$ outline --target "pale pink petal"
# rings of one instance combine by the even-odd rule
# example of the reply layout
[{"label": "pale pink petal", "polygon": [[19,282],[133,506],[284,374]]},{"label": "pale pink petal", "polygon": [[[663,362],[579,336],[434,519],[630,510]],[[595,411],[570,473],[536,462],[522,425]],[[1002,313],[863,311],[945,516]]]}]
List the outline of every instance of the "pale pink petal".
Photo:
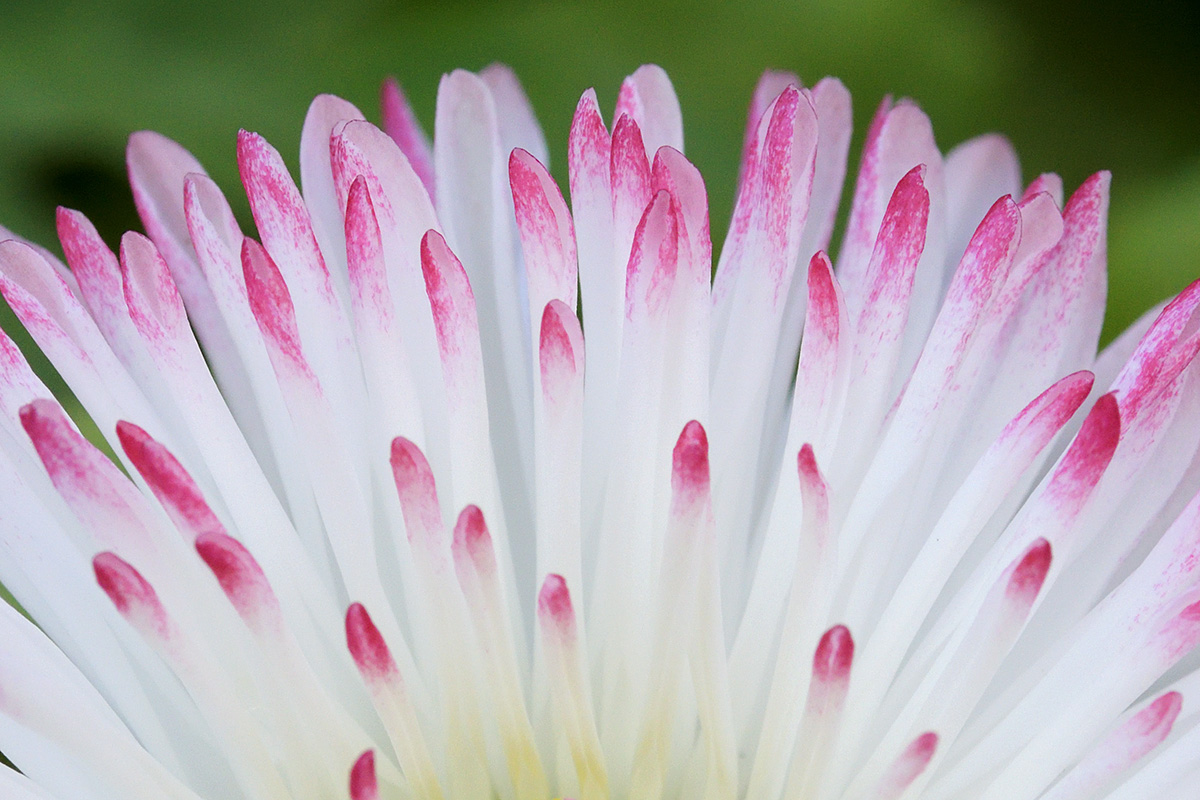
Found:
[{"label": "pale pink petal", "polygon": [[598,109],[594,90],[588,90],[579,100],[569,135],[568,160],[572,212],[578,246],[582,300],[591,313],[598,315],[596,331],[588,337],[589,362],[599,373],[598,384],[612,385],[603,375],[615,380],[616,357],[619,350],[619,323],[624,294],[624,281],[612,269],[611,239],[613,226],[613,205],[611,175],[611,139]]},{"label": "pale pink petal", "polygon": [[0,242],[0,290],[9,306],[40,348],[55,365],[60,374],[105,435],[110,435],[116,419],[133,414],[161,431],[164,427],[123,365],[105,341],[95,322],[67,285],[36,251],[16,241]]},{"label": "pale pink petal", "polygon": [[[506,178],[507,157],[513,146],[537,147],[527,142],[506,142],[503,118],[513,109],[499,107],[486,80],[461,69],[443,77],[439,86],[434,144],[438,213],[446,243],[461,260],[474,292],[486,375],[487,404],[493,423],[490,434],[501,463],[512,465],[498,474],[507,502],[504,509],[514,528],[526,526],[532,509],[528,491],[532,481],[532,325],[523,270],[519,259],[511,193]],[[455,505],[477,500],[490,507],[489,501],[477,495]]]},{"label": "pale pink petal", "polygon": [[537,544],[537,574],[559,573],[576,585],[582,585],[581,521],[580,516],[584,405],[585,343],[579,321],[571,309],[559,301],[550,301],[543,312],[539,338],[539,364],[541,396],[535,399],[535,457]]},{"label": "pale pink petal", "polygon": [[[1021,218],[1017,205],[1008,197],[1003,197],[994,203],[977,227],[955,272],[932,330],[905,393],[903,402],[929,403],[934,395],[949,394],[945,378],[961,369],[968,348],[976,338],[988,314],[994,314],[1003,319],[1015,304],[1015,296],[1006,307],[996,308],[996,302],[1010,274],[1021,238]],[[929,373],[940,376],[931,383],[925,382]]]},{"label": "pale pink petal", "polygon": [[[733,270],[729,291],[722,297],[714,284],[711,329],[712,366],[710,379],[713,386],[743,386],[751,391],[717,392],[712,395],[711,425],[717,469],[714,494],[715,513],[720,520],[745,520],[755,500],[754,481],[732,479],[734,475],[753,475],[766,466],[757,463],[771,376],[776,368],[776,351],[807,213],[816,155],[818,126],[811,101],[792,86],[778,97],[769,115],[765,114],[759,128],[759,158],[751,189],[741,195],[735,215],[749,214],[745,236],[735,241],[732,229],[717,266],[718,283],[723,270]],[[719,528],[723,574],[732,575],[741,570],[745,557],[729,546],[736,528],[722,524]]]},{"label": "pale pink petal", "polygon": [[[862,301],[856,318],[859,337],[859,362],[869,365],[876,363],[902,336],[909,312],[909,299],[913,291],[916,268],[925,247],[930,198],[926,185],[926,167],[917,166],[903,176],[896,186],[881,221],[874,247],[864,275]],[[845,288],[845,277],[840,281]]]},{"label": "pale pink petal", "polygon": [[569,590],[561,576],[550,574],[544,580],[537,598],[537,618],[546,650],[547,667],[556,724],[566,735],[570,756],[574,766],[581,797],[587,798],[607,796],[608,779],[596,725],[577,632],[576,614]]},{"label": "pale pink petal", "polygon": [[361,603],[353,602],[346,611],[344,631],[347,647],[372,698],[372,702],[384,725],[407,781],[423,797],[440,797],[441,793],[426,741],[400,670],[384,638]]},{"label": "pale pink petal", "polygon": [[[454,475],[451,498],[453,505],[477,504],[486,509],[509,510],[511,503],[501,504],[501,494],[494,464],[489,428],[492,420],[485,390],[484,363],[477,320],[475,296],[462,264],[437,231],[429,231],[421,242],[421,260],[427,294],[434,319],[446,393],[449,428],[448,440],[451,469]],[[502,552],[508,555],[508,534],[501,515],[496,513],[493,527]],[[504,566],[510,601],[515,594],[512,562],[507,559]]]},{"label": "pale pink petal", "polygon": [[297,289],[323,299],[330,297],[332,291],[324,259],[317,245],[309,213],[278,152],[259,135],[243,131],[238,136],[239,171],[246,189],[259,231],[269,249],[275,251],[276,257],[288,264],[289,275],[297,284]]},{"label": "pale pink petal", "polygon": [[207,534],[225,534],[225,528],[204,499],[196,483],[183,467],[169,451],[138,426],[122,420],[117,426],[117,434],[123,449],[132,464],[145,481],[180,531],[192,539]]},{"label": "pale pink petal", "polygon": [[214,531],[200,534],[195,541],[195,548],[202,559],[213,573],[225,594],[243,621],[260,634],[277,635],[284,623],[279,603],[261,567],[246,548],[235,539],[223,533]]},{"label": "pale pink petal", "polygon": [[703,180],[698,169],[677,150],[665,146],[657,151],[654,157],[651,170],[651,192],[668,191],[680,207],[680,217],[688,243],[689,260],[684,273],[694,282],[701,283],[706,294],[711,280],[712,264],[712,247],[709,223],[707,194]]},{"label": "pale pink petal", "polygon": [[[769,309],[774,312],[781,305],[799,254],[800,239],[807,216],[813,177],[818,130],[817,118],[810,100],[794,87],[789,87],[776,100],[759,125],[755,172],[739,195],[729,236],[721,256],[714,285],[714,298],[718,308],[726,305],[736,309],[746,301],[733,298],[753,292],[765,293]],[[743,263],[762,271],[753,277],[745,276]]]},{"label": "pale pink petal", "polygon": [[842,193],[852,127],[851,102],[849,92],[837,78],[824,78],[811,89],[810,96],[817,117],[818,131],[818,142],[809,211],[799,252],[800,259],[811,258],[811,253],[828,247]]},{"label": "pale pink petal", "polygon": [[[208,178],[190,175],[185,185],[185,212],[200,265],[211,288],[220,313],[229,330],[237,334],[233,337],[241,362],[253,367],[246,372],[249,384],[240,404],[230,407],[261,469],[293,512],[296,525],[317,564],[326,562],[324,547],[310,546],[323,532],[313,525],[316,509],[304,464],[299,457],[290,417],[264,341],[249,302],[241,260],[243,237],[219,189]],[[300,513],[298,509],[308,509],[309,513]],[[227,398],[229,390],[223,385]]]},{"label": "pale pink petal", "polygon": [[862,295],[858,312],[850,305],[848,290],[839,270],[839,281],[856,335],[854,339],[854,382],[859,389],[854,405],[847,413],[847,423],[875,430],[891,401],[891,388],[897,376],[904,332],[909,318],[909,301],[912,294],[918,265],[924,250],[930,198],[925,185],[925,167],[914,167],[897,185],[887,208],[864,280],[869,289]]},{"label": "pale pink petal", "polygon": [[977,224],[997,198],[1007,196],[1017,199],[1021,197],[1020,169],[1015,152],[1010,142],[1002,136],[989,134],[965,142],[952,149],[945,157],[947,228],[946,250],[947,266],[952,268],[962,256]]},{"label": "pale pink petal", "polygon": [[640,129],[635,119],[628,115],[622,115],[615,123],[612,136],[610,172],[610,184],[612,193],[613,243],[613,255],[617,266],[627,262],[634,235],[639,219],[652,198],[650,162],[645,150]]},{"label": "pale pink petal", "polygon": [[[764,548],[763,558],[773,561],[769,569],[761,561],[744,620],[730,656],[730,669],[762,675],[768,686],[758,745],[747,793],[777,795],[784,787],[786,778],[796,790],[821,778],[811,770],[820,752],[828,749],[831,737],[836,737],[854,649],[853,639],[844,625],[826,629],[830,600],[828,594],[838,545],[830,530],[830,487],[817,462],[813,447],[805,442],[793,459],[785,457],[786,481],[792,488],[775,508],[787,507],[801,514],[800,534],[785,544],[775,535]],[[738,734],[744,736],[751,719],[749,710],[758,704],[759,683],[739,683],[734,694]],[[762,636],[774,633],[782,615],[777,653],[762,646]],[[792,766],[799,767],[789,779],[788,772]],[[774,673],[762,674],[770,665]]]},{"label": "pale pink petal", "polygon": [[1091,796],[1109,786],[1124,773],[1134,767],[1168,737],[1182,707],[1182,697],[1178,692],[1170,691],[1160,695],[1131,715],[1118,727],[1112,731],[1044,796],[1048,800],[1066,800]]},{"label": "pale pink petal", "polygon": [[[421,260],[426,290],[432,311],[449,401],[457,408],[475,414],[485,407],[482,351],[480,347],[480,334],[476,313],[475,295],[462,264],[437,231],[429,231],[421,242]],[[486,411],[481,415],[486,421]]]},{"label": "pale pink petal", "polygon": [[[807,313],[805,317],[788,439],[790,443],[813,440],[818,431],[837,431],[848,383],[852,338],[848,315],[841,292],[827,255],[819,250],[811,259],[807,273]],[[817,441],[819,447],[826,442]]]},{"label": "pale pink petal", "polygon": [[316,379],[303,352],[295,310],[290,291],[274,260],[263,247],[248,237],[243,243],[241,254],[246,289],[250,307],[263,335],[276,370],[297,374],[307,381],[315,383]]},{"label": "pale pink petal", "polygon": [[242,131],[238,138],[238,160],[239,170],[264,247],[278,266],[292,299],[298,332],[303,339],[309,363],[335,407],[345,412],[341,420],[346,440],[356,444],[361,435],[351,418],[360,414],[364,402],[360,369],[343,303],[335,292],[324,257],[319,248],[309,211],[277,151],[259,135]]},{"label": "pale pink petal", "polygon": [[379,608],[382,620],[407,669],[412,660],[394,617],[381,615],[389,608],[378,571],[373,543],[359,534],[371,524],[364,487],[369,485],[368,466],[350,455],[355,444],[340,433],[329,399],[310,366],[299,336],[290,296],[277,267],[265,250],[251,239],[246,239],[241,253],[250,305],[261,331],[294,428],[324,526],[342,580],[351,594]]},{"label": "pale pink petal", "polygon": [[[935,143],[928,118],[912,102],[904,101],[894,104],[889,96],[880,105],[869,128],[857,179],[846,235],[837,263],[839,277],[846,290],[852,318],[857,316],[869,291],[866,276],[872,252],[889,198],[900,179],[916,166],[924,165],[926,172],[925,183],[930,195],[930,219],[934,228],[941,225],[942,160]],[[942,257],[939,252],[936,266],[940,267]]]},{"label": "pale pink petal", "polygon": [[788,796],[818,791],[829,764],[829,757],[832,746],[836,741],[841,724],[842,711],[851,676],[856,643],[845,625],[835,625],[821,635],[812,658],[811,677],[800,730],[797,736],[791,772],[784,790]]},{"label": "pale pink petal", "polygon": [[682,153],[684,148],[681,110],[672,85],[665,71],[657,65],[649,64],[640,67],[622,83],[613,117],[618,120],[623,115],[627,115],[636,122],[643,133],[647,160],[661,147],[666,145]]},{"label": "pale pink petal", "polygon": [[[363,349],[366,358],[391,360],[390,372],[398,363],[388,354],[402,348],[419,400],[423,421],[435,443],[446,435],[445,400],[435,329],[426,295],[420,256],[420,243],[428,230],[441,230],[430,196],[396,144],[383,132],[366,122],[350,122],[333,139],[335,181],[349,220],[349,193],[359,175],[364,179],[382,246],[383,265],[376,264],[371,290],[375,312],[360,306],[354,323],[357,328],[386,326],[394,316],[395,333],[377,330]],[[384,276],[393,311],[377,308],[383,302]],[[435,450],[431,455],[443,475],[445,454]],[[398,430],[384,430],[384,437],[397,434]],[[361,272],[361,261],[355,270]]]},{"label": "pale pink petal", "polygon": [[140,131],[130,136],[126,153],[127,165],[135,203],[150,236],[163,251],[175,270],[182,273],[192,255],[183,214],[183,181],[187,174],[206,174],[202,166],[182,147],[166,137],[151,131]]},{"label": "pale pink petal", "polygon": [[514,149],[509,157],[509,178],[525,263],[531,319],[552,299],[559,299],[570,307],[576,307],[578,291],[578,270],[574,230],[571,216],[560,191],[543,165],[525,150]]},{"label": "pale pink petal", "polygon": [[68,265],[79,284],[81,298],[103,334],[120,356],[124,356],[130,334],[130,325],[122,300],[121,277],[117,258],[102,240],[92,223],[79,212],[60,207],[56,214],[57,229]]},{"label": "pale pink petal", "polygon": [[1061,177],[1055,173],[1043,173],[1031,182],[1026,189],[1022,199],[1026,199],[1038,193],[1048,193],[1059,208],[1063,208],[1064,196],[1064,189]]},{"label": "pale pink petal", "polygon": [[807,276],[803,266],[817,252],[828,248],[842,192],[852,125],[850,95],[844,86],[835,78],[824,78],[809,93],[817,117],[818,137],[809,210],[798,251],[799,262],[791,280],[776,350],[776,366],[773,372],[765,414],[764,430],[773,430],[782,425],[788,411],[788,397],[792,389],[793,369],[800,347],[809,291]]},{"label": "pale pink petal", "polygon": [[758,133],[760,124],[764,114],[772,105],[778,96],[789,86],[802,86],[800,79],[793,73],[776,70],[766,70],[760,77],[752,94],[747,116],[743,140],[742,155],[739,168],[738,195],[740,196],[746,181],[754,170],[758,155]]},{"label": "pale pink petal", "polygon": [[496,107],[499,132],[503,153],[509,153],[518,148],[529,152],[542,164],[550,164],[550,155],[542,131],[532,107],[514,71],[505,64],[493,63],[481,70],[479,76],[489,89]]},{"label": "pale pink petal", "polygon": [[302,130],[300,145],[300,177],[304,201],[311,215],[313,231],[323,256],[329,261],[333,284],[344,304],[348,300],[344,260],[345,246],[342,210],[334,183],[331,156],[331,137],[339,124],[351,120],[360,120],[365,117],[354,105],[334,95],[323,94],[316,97],[310,105]]},{"label": "pale pink petal", "polygon": [[363,363],[369,401],[379,430],[385,438],[400,433],[425,442],[425,429],[418,392],[401,337],[390,285],[380,226],[366,178],[359,176],[351,186],[346,204],[345,234],[351,291],[351,306],[356,341]]},{"label": "pale pink petal", "polygon": [[361,755],[351,768],[349,780],[349,792],[351,800],[378,800],[379,796],[375,768],[374,751],[368,750]]},{"label": "pale pink petal", "polygon": [[899,800],[910,785],[923,773],[936,752],[939,739],[938,735],[932,732],[927,732],[918,736],[900,755],[880,782],[872,796],[876,800]]},{"label": "pale pink petal", "polygon": [[407,535],[409,539],[430,542],[437,549],[449,542],[440,542],[443,526],[434,477],[427,460],[416,445],[402,437],[398,437],[392,442],[390,462],[396,487],[404,514]]},{"label": "pale pink petal", "polygon": [[689,420],[708,417],[709,411],[709,390],[710,354],[712,249],[709,231],[707,194],[699,171],[676,150],[664,146],[656,154],[652,171],[652,190],[669,192],[681,229],[681,244],[675,278],[672,286],[670,316],[666,324],[669,348],[680,356],[667,366],[667,378],[662,415],[664,429],[671,430]]},{"label": "pale pink petal", "polygon": [[51,400],[36,400],[21,409],[21,422],[57,490],[78,518],[82,528],[99,547],[111,547],[145,555],[148,562],[158,550],[154,534],[159,531],[158,522],[146,499],[106,456],[82,437],[56,402]]},{"label": "pale pink petal", "polygon": [[[599,110],[594,89],[589,89],[578,100],[568,139],[568,166],[571,208],[575,226],[579,265],[581,303],[593,321],[585,342],[589,375],[583,426],[585,462],[599,465],[607,463],[613,440],[611,430],[619,423],[613,411],[617,397],[625,289],[624,272],[617,263],[613,242],[614,204],[611,179],[612,141]],[[582,477],[584,507],[592,514],[602,503],[603,472],[599,469],[587,469]]]},{"label": "pale pink petal", "polygon": [[0,241],[14,240],[33,248],[50,264],[64,281],[68,283],[73,293],[79,296],[78,285],[73,275],[65,263],[44,246],[26,239],[16,234],[0,224]]},{"label": "pale pink petal", "polygon": [[[249,416],[244,413],[252,367],[240,361],[236,332],[227,328],[228,321],[220,314],[206,275],[197,264],[197,257],[190,240],[191,226],[185,216],[185,184],[190,174],[208,180],[203,167],[181,146],[160,134],[149,131],[140,131],[130,136],[126,152],[126,161],[135,204],[146,231],[168,264],[199,340],[210,357],[213,371],[243,420]],[[236,232],[237,226],[230,213],[224,224]]]},{"label": "pale pink petal", "polygon": [[35,399],[48,398],[52,396],[50,392],[32,370],[26,358],[6,332],[0,330],[0,413],[7,427],[11,427],[20,408]]},{"label": "pale pink petal", "polygon": [[382,127],[398,146],[425,188],[430,198],[434,198],[435,183],[432,148],[427,136],[421,127],[396,78],[388,78],[381,86]]},{"label": "pale pink petal", "polygon": [[649,787],[663,784],[667,764],[658,742],[679,710],[668,689],[686,673],[686,656],[697,651],[693,643],[700,634],[704,605],[701,601],[706,549],[715,558],[708,438],[702,425],[693,419],[684,425],[671,453],[671,500],[668,529],[662,545],[661,564],[648,609],[649,669],[645,682],[648,697],[657,699],[647,704],[635,726],[630,729],[637,743],[632,762],[631,794],[640,795]]},{"label": "pale pink petal", "polygon": [[625,312],[627,322],[637,323],[664,313],[671,294],[681,256],[681,244],[686,234],[682,229],[682,221],[669,193],[661,190],[646,208],[636,228],[626,274],[626,300]]},{"label": "pale pink petal", "polygon": [[120,252],[120,264],[123,294],[128,316],[144,340],[156,343],[166,341],[187,341],[191,339],[186,313],[179,293],[165,262],[151,241],[137,233],[129,232],[122,237]]},{"label": "pale pink petal", "polygon": [[488,690],[496,706],[501,738],[506,760],[515,791],[522,796],[545,796],[548,791],[546,775],[538,755],[521,680],[516,647],[505,610],[506,605],[493,544],[482,510],[470,504],[460,514],[454,530],[452,547],[455,571],[466,601],[470,617],[483,649],[490,657],[486,677]]},{"label": "pale pink petal", "polygon": [[1019,311],[1020,325],[1011,335],[1014,349],[1048,353],[1054,357],[1055,368],[1060,372],[1089,366],[1096,353],[1104,310],[1106,290],[1106,245],[1105,238],[1110,177],[1108,173],[1098,173],[1087,180],[1072,196],[1063,212],[1064,230],[1059,243],[1045,256]]}]

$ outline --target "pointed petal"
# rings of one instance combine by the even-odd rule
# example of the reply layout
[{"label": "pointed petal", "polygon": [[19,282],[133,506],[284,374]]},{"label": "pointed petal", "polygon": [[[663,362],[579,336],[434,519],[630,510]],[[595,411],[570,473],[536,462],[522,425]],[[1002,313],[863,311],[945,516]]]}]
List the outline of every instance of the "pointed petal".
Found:
[{"label": "pointed petal", "polygon": [[354,105],[333,95],[323,94],[317,96],[310,105],[302,129],[300,147],[300,177],[304,201],[311,215],[313,232],[323,257],[329,260],[333,283],[345,304],[347,298],[344,254],[345,246],[341,208],[333,179],[331,155],[331,137],[340,124],[350,120],[361,120],[365,117]]},{"label": "pointed petal", "polygon": [[426,190],[431,200],[435,198],[435,184],[432,149],[427,136],[421,127],[407,99],[395,78],[387,78],[381,88],[382,127],[399,147]]},{"label": "pointed petal", "polygon": [[613,234],[613,257],[618,264],[627,261],[626,254],[630,248],[638,221],[651,199],[651,183],[650,162],[647,156],[639,126],[633,117],[626,115],[619,117],[613,129],[611,149],[610,182],[612,194]]},{"label": "pointed petal", "polygon": [[515,148],[509,157],[509,177],[526,268],[531,318],[552,299],[558,299],[573,308],[577,303],[578,272],[574,230],[571,217],[561,193],[546,169],[526,151]]},{"label": "pointed petal", "polygon": [[379,796],[375,770],[374,753],[371,749],[362,754],[351,768],[349,782],[349,791],[351,800],[378,800]]},{"label": "pointed petal", "polygon": [[923,773],[937,751],[939,739],[937,733],[927,732],[918,736],[895,761],[888,772],[880,782],[872,796],[876,800],[899,800],[910,785]]},{"label": "pointed petal", "polygon": [[682,118],[680,107],[672,85],[665,71],[657,65],[649,64],[640,67],[622,83],[614,115],[615,120],[626,114],[636,122],[643,132],[647,160],[661,147],[668,146],[680,152],[684,150]]},{"label": "pointed petal", "polygon": [[502,153],[508,153],[518,148],[529,152],[542,164],[549,164],[549,153],[542,131],[532,107],[514,71],[505,64],[493,63],[481,70],[479,76],[489,89],[496,107]]},{"label": "pointed petal", "polygon": [[225,528],[205,501],[196,483],[183,467],[167,449],[139,427],[122,420],[117,426],[117,435],[124,451],[137,471],[143,478],[181,531],[193,538],[206,534],[224,534]]},{"label": "pointed petal", "polygon": [[546,666],[558,729],[564,732],[576,773],[581,800],[600,800],[608,795],[608,781],[604,763],[604,755],[598,736],[578,641],[576,617],[570,594],[561,576],[552,574],[547,576],[538,594],[537,616],[545,647]]},{"label": "pointed petal", "polygon": [[1135,766],[1169,736],[1182,708],[1183,699],[1179,692],[1169,691],[1160,695],[1133,714],[1107,736],[1060,780],[1045,796],[1046,800],[1080,800],[1097,794],[1128,770]]},{"label": "pointed petal", "polygon": [[[929,217],[934,241],[940,240],[944,195],[941,156],[937,149],[928,117],[913,103],[904,100],[893,106],[890,96],[880,106],[867,133],[845,238],[837,263],[839,277],[846,292],[852,318],[856,318],[871,292],[867,275],[872,253],[891,196],[900,179],[918,165],[925,166],[924,183],[929,193]],[[941,247],[931,248],[927,272],[937,280],[919,282],[923,299],[927,293],[931,310],[935,310],[943,258]]]}]

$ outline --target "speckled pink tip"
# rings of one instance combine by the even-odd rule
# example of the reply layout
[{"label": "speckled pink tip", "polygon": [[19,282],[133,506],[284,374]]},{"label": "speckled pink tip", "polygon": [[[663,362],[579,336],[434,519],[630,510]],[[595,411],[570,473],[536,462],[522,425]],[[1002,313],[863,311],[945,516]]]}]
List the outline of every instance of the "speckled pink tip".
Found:
[{"label": "speckled pink tip", "polygon": [[1115,394],[1111,392],[1100,397],[1092,408],[1064,458],[1059,472],[1062,480],[1077,488],[1089,487],[1095,484],[1111,460],[1121,434],[1120,412]]},{"label": "speckled pink tip", "polygon": [[847,627],[843,625],[838,625],[829,629],[820,639],[813,658],[813,676],[815,681],[827,684],[844,684],[848,682],[855,649],[854,641]]},{"label": "speckled pink tip", "polygon": [[201,558],[212,572],[225,594],[241,617],[249,622],[258,622],[279,618],[278,604],[261,567],[248,550],[237,540],[223,533],[211,532],[198,535],[194,546]]},{"label": "speckled pink tip", "polygon": [[205,501],[197,484],[169,450],[150,436],[146,431],[133,423],[121,420],[117,422],[116,431],[122,448],[139,474],[143,477],[156,497],[163,503],[173,520],[184,532],[194,536],[207,533],[224,534],[226,529]]},{"label": "speckled pink tip", "polygon": [[704,427],[697,421],[693,420],[686,423],[673,450],[672,459],[672,479],[673,491],[678,495],[694,499],[707,496],[710,485],[710,474],[708,440]]},{"label": "speckled pink tip", "polygon": [[565,580],[561,575],[551,574],[546,577],[538,596],[538,608],[539,616],[546,622],[563,631],[573,630],[574,624],[574,614],[572,602]]},{"label": "speckled pink tip", "polygon": [[260,243],[246,236],[242,242],[241,257],[245,284],[250,307],[261,332],[276,350],[295,365],[301,367],[305,364],[293,302],[286,283],[276,264]]},{"label": "speckled pink tip", "polygon": [[454,530],[452,547],[456,556],[464,555],[470,558],[476,569],[495,572],[495,560],[491,537],[482,511],[475,504],[469,504],[460,513]]},{"label": "speckled pink tip", "polygon": [[441,529],[442,522],[434,475],[427,460],[417,445],[404,437],[396,437],[391,446],[390,463],[410,539],[420,533],[430,533]]},{"label": "speckled pink tip", "polygon": [[367,681],[371,682],[388,680],[398,677],[398,670],[387,645],[362,603],[352,603],[348,609],[345,621],[345,629],[348,648],[360,672]]},{"label": "speckled pink tip", "polygon": [[378,800],[378,788],[375,767],[374,750],[367,750],[356,760],[350,772],[349,785],[350,800]]},{"label": "speckled pink tip", "polygon": [[97,583],[114,604],[120,614],[137,627],[145,629],[164,640],[169,637],[170,625],[168,617],[155,590],[137,569],[112,552],[102,552],[93,558],[93,568]]},{"label": "speckled pink tip", "polygon": [[1039,538],[1027,550],[1016,565],[1006,588],[1006,594],[1009,600],[1021,606],[1025,610],[1029,609],[1040,592],[1052,562],[1052,549],[1050,544],[1045,538]]}]

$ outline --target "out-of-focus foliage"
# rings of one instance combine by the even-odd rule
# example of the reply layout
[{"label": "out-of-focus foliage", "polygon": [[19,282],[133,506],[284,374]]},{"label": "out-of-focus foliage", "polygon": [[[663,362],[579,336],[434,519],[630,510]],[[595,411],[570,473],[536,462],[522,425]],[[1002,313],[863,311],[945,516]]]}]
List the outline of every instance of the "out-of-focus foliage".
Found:
[{"label": "out-of-focus foliage", "polygon": [[1200,144],[1195,125],[1200,82],[1196,51],[1197,12],[1183,2],[1157,4],[1131,19],[1127,4],[1106,0],[957,3],[949,0],[827,0],[819,3],[742,0],[574,2],[255,2],[239,0],[181,3],[123,0],[107,2],[6,2],[0,60],[0,223],[42,243],[53,243],[53,207],[59,203],[84,210],[113,245],[125,228],[139,228],[123,175],[123,149],[128,131],[156,128],[190,148],[227,192],[243,220],[248,216],[237,183],[233,144],[239,126],[263,133],[294,164],[302,118],[313,94],[332,91],[353,101],[374,119],[380,78],[392,73],[402,81],[424,123],[431,126],[438,76],[458,66],[474,70],[498,59],[516,68],[546,129],[556,173],[562,180],[566,134],[576,99],[590,85],[610,108],[622,76],[647,60],[662,64],[674,79],[684,110],[688,154],[705,174],[712,198],[713,234],[720,239],[730,209],[745,110],[753,84],[764,66],[795,70],[810,84],[828,73],[841,77],[855,97],[856,149],[873,109],[885,93],[913,96],[929,112],[943,150],[980,132],[1005,131],[1021,155],[1026,180],[1045,170],[1059,171],[1070,188],[1101,167],[1115,171],[1110,235],[1111,291],[1107,339],[1148,307],[1200,275]]}]

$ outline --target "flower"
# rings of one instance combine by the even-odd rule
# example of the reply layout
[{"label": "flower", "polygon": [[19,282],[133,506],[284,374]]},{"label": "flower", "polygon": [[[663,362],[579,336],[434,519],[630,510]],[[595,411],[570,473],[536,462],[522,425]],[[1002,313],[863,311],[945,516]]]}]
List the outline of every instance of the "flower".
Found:
[{"label": "flower", "polygon": [[827,255],[851,137],[849,94],[832,78],[804,90],[793,76],[767,72],[753,96],[733,219],[710,286],[712,256],[704,181],[684,156],[680,108],[665,73],[648,65],[622,84],[610,134],[591,90],[579,102],[569,139],[570,210],[546,167],[546,146],[518,82],[503,66],[442,79],[432,149],[395,83],[383,87],[383,131],[338,97],[317,97],[303,126],[299,191],[278,153],[256,133],[238,135],[238,165],[261,242],[243,235],[221,192],[185,150],[155,133],[134,133],[127,150],[131,185],[149,237],[128,232],[114,256],[82,214],[60,208],[57,223],[69,270],[46,251],[13,238],[0,244],[0,291],[95,422],[114,459],[84,438],[7,337],[1,337],[0,578],[39,625],[0,607],[0,749],[23,771],[0,770],[5,798],[317,800],[393,798],[905,798],[994,800],[1176,797],[1192,793],[1200,766],[1200,574],[1198,283],[1100,351],[1109,175],[1094,174],[1064,204],[1060,179],[1043,174],[1022,190],[1016,157],[1004,139],[984,135],[941,156],[926,117],[912,102],[884,100],[869,129],[836,271]]}]

